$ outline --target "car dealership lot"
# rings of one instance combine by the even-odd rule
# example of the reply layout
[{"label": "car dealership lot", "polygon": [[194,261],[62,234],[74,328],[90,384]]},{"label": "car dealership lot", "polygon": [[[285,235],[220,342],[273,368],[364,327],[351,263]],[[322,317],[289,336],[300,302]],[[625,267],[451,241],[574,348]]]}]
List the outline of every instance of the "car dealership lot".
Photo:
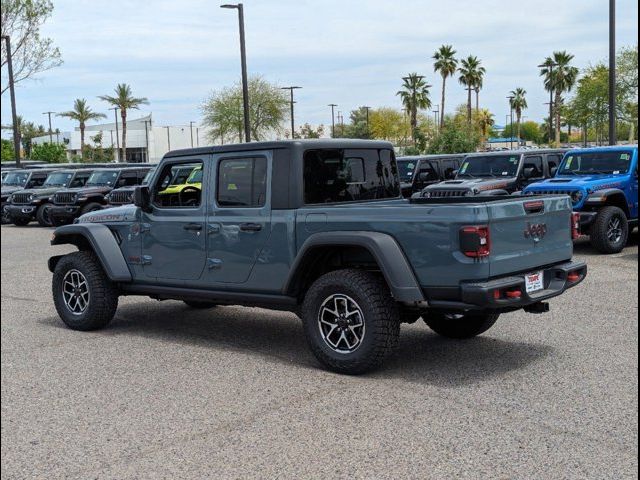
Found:
[{"label": "car dealership lot", "polygon": [[341,376],[321,370],[304,342],[301,325],[293,314],[226,306],[209,311],[192,311],[177,301],[160,302],[136,297],[122,298],[115,321],[105,330],[85,334],[65,329],[54,310],[46,261],[51,253],[71,251],[73,247],[48,247],[50,229],[2,226],[2,478],[48,477],[52,478],[307,477],[401,477],[620,478],[637,476],[638,234],[633,234],[631,246],[618,255],[601,257],[582,239],[576,249],[577,256],[588,261],[590,274],[583,285],[552,301],[550,314],[534,316],[520,312],[504,315],[495,327],[479,338],[458,343],[437,337],[422,323],[403,325],[399,349],[380,371],[361,377]]}]

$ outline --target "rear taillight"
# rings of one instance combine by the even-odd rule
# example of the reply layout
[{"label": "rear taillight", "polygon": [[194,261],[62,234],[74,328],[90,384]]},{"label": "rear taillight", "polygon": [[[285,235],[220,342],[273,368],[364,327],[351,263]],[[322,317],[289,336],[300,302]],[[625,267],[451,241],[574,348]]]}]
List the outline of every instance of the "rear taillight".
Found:
[{"label": "rear taillight", "polygon": [[575,212],[573,212],[571,216],[571,225],[572,239],[575,240],[579,238],[580,236],[580,214]]},{"label": "rear taillight", "polygon": [[489,256],[491,248],[490,235],[489,228],[486,226],[470,226],[464,227],[460,230],[460,249],[466,257],[479,258]]}]

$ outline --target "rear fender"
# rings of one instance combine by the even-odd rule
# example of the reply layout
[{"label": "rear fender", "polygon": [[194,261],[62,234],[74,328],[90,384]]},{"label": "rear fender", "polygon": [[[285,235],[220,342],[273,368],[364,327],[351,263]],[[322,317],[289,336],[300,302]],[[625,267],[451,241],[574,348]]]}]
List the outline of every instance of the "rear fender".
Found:
[{"label": "rear fender", "polygon": [[[97,223],[63,225],[54,231],[51,241],[51,245],[73,244],[80,250],[90,250],[95,253],[109,279],[115,282],[130,282],[133,278],[121,251],[117,240],[109,228],[105,225]],[[49,259],[48,264],[49,270],[53,272],[58,262],[63,256],[54,256]]]}]

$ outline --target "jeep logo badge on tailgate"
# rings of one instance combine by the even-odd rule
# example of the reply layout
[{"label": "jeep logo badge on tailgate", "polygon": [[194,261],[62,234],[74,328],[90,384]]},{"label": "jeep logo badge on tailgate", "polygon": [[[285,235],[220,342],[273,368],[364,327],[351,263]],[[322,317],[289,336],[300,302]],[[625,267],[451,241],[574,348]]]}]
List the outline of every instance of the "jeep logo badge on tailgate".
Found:
[{"label": "jeep logo badge on tailgate", "polygon": [[533,238],[537,242],[541,240],[546,235],[547,231],[547,227],[545,223],[539,224],[535,224],[527,223],[527,227],[525,228],[524,233],[525,238]]}]

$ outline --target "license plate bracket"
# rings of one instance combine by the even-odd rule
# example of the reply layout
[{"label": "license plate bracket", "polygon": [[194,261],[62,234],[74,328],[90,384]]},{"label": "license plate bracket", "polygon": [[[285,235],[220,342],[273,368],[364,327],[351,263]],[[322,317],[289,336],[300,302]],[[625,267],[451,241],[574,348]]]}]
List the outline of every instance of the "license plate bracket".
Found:
[{"label": "license plate bracket", "polygon": [[527,293],[533,293],[544,289],[544,274],[543,270],[538,272],[531,273],[525,275],[525,284]]}]

